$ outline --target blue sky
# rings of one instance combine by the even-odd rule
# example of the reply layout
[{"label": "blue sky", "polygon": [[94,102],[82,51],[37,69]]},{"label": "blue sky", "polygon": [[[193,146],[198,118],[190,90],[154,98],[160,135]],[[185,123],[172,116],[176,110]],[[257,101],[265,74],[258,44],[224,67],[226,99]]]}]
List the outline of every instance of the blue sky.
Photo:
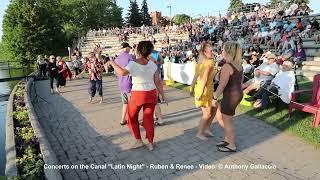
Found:
[{"label": "blue sky", "polygon": [[[164,16],[170,16],[169,9],[166,7],[171,4],[172,8],[172,16],[175,14],[184,13],[193,16],[198,16],[199,14],[206,15],[210,14],[211,15],[217,15],[220,10],[223,15],[225,11],[229,5],[229,0],[148,0],[149,11],[161,11]],[[1,0],[0,7],[0,20],[1,24],[0,31],[0,37],[2,37],[2,22],[3,16],[8,5],[10,0]],[[319,0],[311,0],[309,5],[314,11],[314,13],[320,13],[320,5]],[[124,16],[126,15],[130,0],[117,0],[119,5],[124,8]],[[263,3],[269,2],[269,0],[243,0],[244,3],[249,3],[258,2]],[[142,0],[137,0],[140,7]]]}]

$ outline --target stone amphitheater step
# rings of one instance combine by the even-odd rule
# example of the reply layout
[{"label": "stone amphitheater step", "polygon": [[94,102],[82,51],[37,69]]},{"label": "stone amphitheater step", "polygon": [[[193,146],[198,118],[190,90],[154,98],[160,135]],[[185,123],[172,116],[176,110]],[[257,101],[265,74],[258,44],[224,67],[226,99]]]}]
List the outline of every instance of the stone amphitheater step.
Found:
[{"label": "stone amphitheater step", "polygon": [[303,65],[302,70],[307,71],[315,71],[320,72],[320,66],[316,65]]},{"label": "stone amphitheater step", "polygon": [[319,66],[320,68],[320,61],[316,61],[312,60],[313,61],[307,61],[303,62],[303,66]]},{"label": "stone amphitheater step", "polygon": [[308,80],[313,81],[313,77],[318,74],[320,73],[319,71],[312,71],[306,70],[302,70],[301,72],[301,76],[302,75],[308,79]]}]

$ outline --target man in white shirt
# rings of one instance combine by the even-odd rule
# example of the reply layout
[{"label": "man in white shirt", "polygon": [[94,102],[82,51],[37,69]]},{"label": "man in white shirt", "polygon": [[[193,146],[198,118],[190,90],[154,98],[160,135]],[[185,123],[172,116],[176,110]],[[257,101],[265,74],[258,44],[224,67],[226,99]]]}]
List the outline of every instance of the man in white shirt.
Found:
[{"label": "man in white shirt", "polygon": [[270,85],[267,85],[260,89],[255,95],[251,97],[246,99],[247,101],[252,102],[256,101],[254,105],[255,108],[263,108],[263,109],[267,107],[269,103],[269,96],[273,94],[271,93],[278,94],[281,100],[287,104],[289,104],[291,99],[291,95],[294,90],[295,80],[295,75],[293,71],[293,63],[289,61],[285,61],[281,67],[281,70],[272,81]]},{"label": "man in white shirt", "polygon": [[254,78],[250,80],[243,85],[244,93],[247,94],[253,90],[256,90],[260,88],[260,86],[266,83],[270,82],[279,71],[279,67],[276,63],[276,56],[273,54],[268,54],[267,58],[268,60],[268,62],[262,64],[257,68],[255,69],[254,74]]}]

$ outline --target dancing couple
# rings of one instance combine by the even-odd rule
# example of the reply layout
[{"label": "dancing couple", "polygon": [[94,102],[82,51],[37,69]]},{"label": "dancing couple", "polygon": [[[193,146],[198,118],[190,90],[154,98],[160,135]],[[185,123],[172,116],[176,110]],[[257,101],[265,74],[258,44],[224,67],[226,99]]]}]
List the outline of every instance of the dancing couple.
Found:
[{"label": "dancing couple", "polygon": [[[217,67],[214,62],[213,57],[213,49],[211,45],[207,43],[203,43],[201,46],[200,55],[200,60],[197,66],[195,76],[191,86],[191,94],[195,96],[195,106],[201,108],[202,112],[202,117],[200,121],[196,137],[202,140],[207,140],[209,136],[213,136],[211,129],[211,125],[214,117],[216,117],[220,125],[224,130],[224,140],[216,144],[218,151],[225,152],[236,152],[235,135],[234,125],[232,119],[235,114],[235,110],[242,99],[243,93],[241,86],[243,81],[243,71],[241,63],[241,53],[242,51],[240,45],[236,42],[229,41],[224,44],[222,53],[225,63],[222,67],[220,73],[219,85],[215,93],[213,90],[213,82],[214,78],[217,73]],[[221,103],[216,102],[223,93]]]}]

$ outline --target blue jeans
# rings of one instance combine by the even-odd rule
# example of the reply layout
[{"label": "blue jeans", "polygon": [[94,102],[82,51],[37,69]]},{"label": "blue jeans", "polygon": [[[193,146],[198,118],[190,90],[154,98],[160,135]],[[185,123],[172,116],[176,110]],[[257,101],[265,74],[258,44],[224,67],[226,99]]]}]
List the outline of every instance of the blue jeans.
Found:
[{"label": "blue jeans", "polygon": [[97,91],[100,97],[104,96],[103,95],[102,88],[102,79],[100,80],[90,80],[89,83],[89,88],[88,90],[91,97],[94,97]]}]

